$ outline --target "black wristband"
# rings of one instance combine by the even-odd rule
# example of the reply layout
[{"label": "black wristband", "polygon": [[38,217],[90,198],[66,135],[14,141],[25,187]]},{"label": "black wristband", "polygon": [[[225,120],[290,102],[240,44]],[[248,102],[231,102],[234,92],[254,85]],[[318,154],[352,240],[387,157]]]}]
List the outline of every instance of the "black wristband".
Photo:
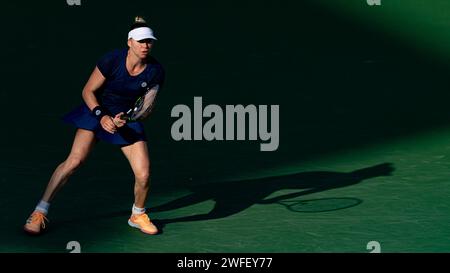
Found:
[{"label": "black wristband", "polygon": [[106,116],[106,113],[102,107],[101,106],[97,106],[92,110],[92,114],[99,120],[101,120],[101,119],[105,114]]}]

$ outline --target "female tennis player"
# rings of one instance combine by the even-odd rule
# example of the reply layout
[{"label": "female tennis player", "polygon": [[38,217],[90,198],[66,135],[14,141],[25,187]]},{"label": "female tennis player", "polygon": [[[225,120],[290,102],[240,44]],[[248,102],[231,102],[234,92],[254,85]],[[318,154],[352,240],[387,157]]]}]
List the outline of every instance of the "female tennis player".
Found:
[{"label": "female tennis player", "polygon": [[128,33],[128,48],[107,53],[98,61],[82,92],[83,104],[64,116],[63,120],[74,125],[77,129],[71,151],[66,160],[59,165],[53,173],[42,197],[24,226],[25,231],[32,234],[39,234],[46,228],[49,206],[54,196],[86,159],[96,142],[100,140],[119,146],[128,160],[135,176],[134,197],[134,202],[128,224],[148,234],[157,234],[158,230],[145,212],[145,204],[149,189],[150,164],[144,127],[140,121],[128,122],[121,117],[148,88],[157,85],[162,86],[164,79],[164,71],[161,65],[154,58],[149,55],[155,40],[157,40],[152,31],[143,18],[137,16]]}]

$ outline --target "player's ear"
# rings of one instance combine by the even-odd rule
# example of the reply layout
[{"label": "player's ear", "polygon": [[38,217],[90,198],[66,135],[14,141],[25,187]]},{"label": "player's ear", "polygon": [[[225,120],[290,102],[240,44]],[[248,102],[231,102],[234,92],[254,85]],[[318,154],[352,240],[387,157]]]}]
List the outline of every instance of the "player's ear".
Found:
[{"label": "player's ear", "polygon": [[128,47],[131,47],[131,39],[128,39],[127,42]]}]

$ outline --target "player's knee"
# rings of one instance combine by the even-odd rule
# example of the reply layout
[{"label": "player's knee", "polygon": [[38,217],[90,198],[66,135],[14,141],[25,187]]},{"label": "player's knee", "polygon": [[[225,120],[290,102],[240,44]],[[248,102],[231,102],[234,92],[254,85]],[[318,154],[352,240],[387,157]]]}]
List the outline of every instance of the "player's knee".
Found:
[{"label": "player's knee", "polygon": [[144,170],[140,171],[135,174],[136,180],[136,182],[140,184],[140,186],[142,186],[147,187],[148,185],[149,180],[150,176],[150,172],[147,170]]},{"label": "player's knee", "polygon": [[70,157],[64,162],[65,168],[69,173],[71,173],[75,171],[82,165],[83,161],[81,158],[77,157]]}]

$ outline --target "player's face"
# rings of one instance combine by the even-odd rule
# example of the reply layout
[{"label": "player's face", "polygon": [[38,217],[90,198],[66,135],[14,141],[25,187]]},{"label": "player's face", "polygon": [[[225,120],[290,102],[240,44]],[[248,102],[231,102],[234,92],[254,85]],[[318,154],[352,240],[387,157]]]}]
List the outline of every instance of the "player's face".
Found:
[{"label": "player's face", "polygon": [[128,41],[128,45],[134,54],[138,57],[142,59],[144,59],[148,56],[150,52],[154,41],[151,39],[146,39],[138,41],[137,41],[133,39],[129,39]]}]

